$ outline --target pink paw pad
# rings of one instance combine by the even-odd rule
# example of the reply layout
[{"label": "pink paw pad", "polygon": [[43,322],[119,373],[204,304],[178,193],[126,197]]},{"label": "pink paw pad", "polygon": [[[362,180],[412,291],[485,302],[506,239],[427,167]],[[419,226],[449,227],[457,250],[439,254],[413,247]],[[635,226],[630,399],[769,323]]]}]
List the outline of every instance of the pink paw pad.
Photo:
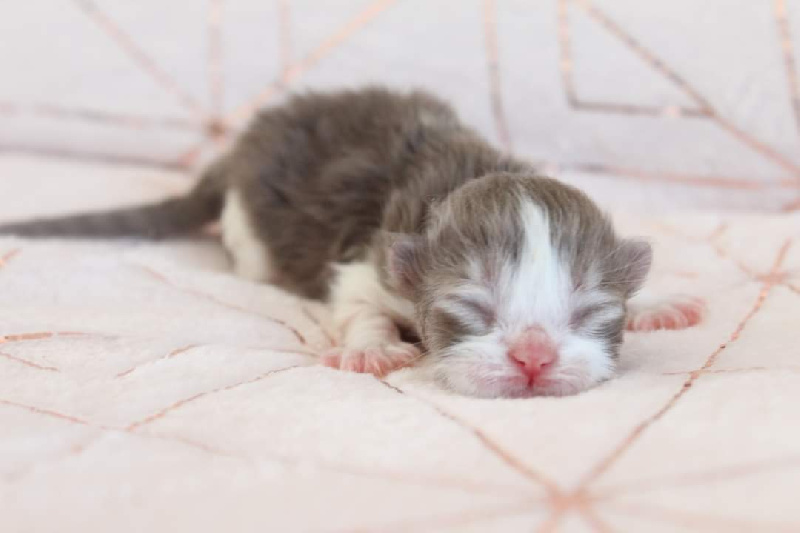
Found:
[{"label": "pink paw pad", "polygon": [[321,360],[323,365],[342,370],[363,373],[370,373],[377,376],[381,376],[399,368],[409,365],[420,356],[420,352],[414,345],[404,343],[396,344],[380,344],[361,348],[339,347],[333,348],[322,355]]},{"label": "pink paw pad", "polygon": [[704,301],[698,298],[685,296],[681,296],[662,300],[651,305],[631,310],[625,327],[631,331],[679,330],[695,326],[701,322],[706,312],[706,305]]}]

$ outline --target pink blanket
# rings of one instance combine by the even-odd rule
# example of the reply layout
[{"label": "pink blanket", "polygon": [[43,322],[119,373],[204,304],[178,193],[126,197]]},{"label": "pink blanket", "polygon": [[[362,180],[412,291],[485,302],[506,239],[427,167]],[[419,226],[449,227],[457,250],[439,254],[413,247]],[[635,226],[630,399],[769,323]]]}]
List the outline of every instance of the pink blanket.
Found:
[{"label": "pink blanket", "polygon": [[[686,331],[628,335],[618,377],[587,393],[562,399],[480,400],[447,394],[408,369],[381,379],[319,367],[315,355],[331,343],[321,306],[231,276],[220,247],[211,240],[154,244],[0,240],[0,531],[282,531],[800,531],[800,241],[800,214],[779,216],[691,215],[669,218],[618,218],[623,233],[650,236],[655,244],[654,289],[693,293],[709,301],[709,316],[703,325]],[[159,197],[187,186],[184,177],[157,171],[2,156],[0,219],[88,208]]]}]

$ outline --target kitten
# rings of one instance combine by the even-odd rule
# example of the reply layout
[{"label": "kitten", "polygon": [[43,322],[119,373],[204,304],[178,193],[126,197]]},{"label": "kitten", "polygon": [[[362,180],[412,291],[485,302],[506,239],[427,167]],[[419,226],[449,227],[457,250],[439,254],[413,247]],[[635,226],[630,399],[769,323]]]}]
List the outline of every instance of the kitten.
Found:
[{"label": "kitten", "polygon": [[[399,93],[375,87],[362,90],[296,95],[286,105],[260,112],[232,149],[206,170],[196,187],[185,196],[142,207],[1,225],[0,233],[29,236],[162,238],[190,233],[217,219],[238,275],[276,285],[305,297],[330,301],[342,344],[322,356],[324,365],[379,375],[420,360],[443,385],[462,393],[485,397],[571,394],[584,390],[612,375],[622,338],[631,298],[643,284],[651,264],[651,248],[646,242],[619,238],[606,216],[580,190],[540,175],[530,164],[500,153],[462,123],[447,104],[424,92]],[[638,311],[640,328],[687,326],[700,320],[701,303],[691,300]],[[421,346],[406,341],[400,333],[405,328],[418,334]]]}]

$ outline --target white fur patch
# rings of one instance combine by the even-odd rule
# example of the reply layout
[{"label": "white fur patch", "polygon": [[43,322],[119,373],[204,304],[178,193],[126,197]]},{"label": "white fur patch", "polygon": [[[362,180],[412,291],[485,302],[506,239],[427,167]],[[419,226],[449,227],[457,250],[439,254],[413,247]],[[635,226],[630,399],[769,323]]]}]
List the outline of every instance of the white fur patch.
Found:
[{"label": "white fur patch", "polygon": [[340,314],[347,314],[347,308],[368,306],[383,314],[388,316],[397,321],[410,324],[413,320],[414,312],[413,304],[408,300],[388,292],[380,282],[379,276],[374,265],[368,262],[356,262],[336,265],[337,274],[332,285],[331,294],[331,301],[334,307],[334,315]]},{"label": "white fur patch", "polygon": [[521,329],[537,325],[544,329],[559,348],[559,361],[557,367],[571,368],[577,365],[584,367],[581,372],[589,381],[597,381],[610,377],[614,365],[602,342],[598,340],[583,338],[575,334],[570,326],[570,321],[573,311],[580,306],[604,300],[604,295],[599,292],[591,292],[582,297],[574,290],[570,265],[562,261],[550,238],[550,229],[548,220],[540,208],[531,202],[523,200],[521,211],[526,242],[519,263],[506,265],[506,273],[502,277],[503,304],[506,320],[516,333]]},{"label": "white fur patch", "polygon": [[532,202],[523,200],[521,208],[521,215],[525,241],[519,261],[514,263],[507,261],[501,269],[498,286],[501,296],[500,313],[505,317],[512,329],[524,329],[536,324],[552,334],[563,325],[563,317],[569,313],[571,291],[571,274],[569,265],[562,263],[550,240],[550,230],[548,222],[542,210]]},{"label": "white fur patch", "polygon": [[232,188],[226,192],[225,201],[220,220],[221,225],[223,242],[232,256],[236,274],[244,278],[256,281],[269,281],[272,272],[269,251],[267,247],[254,231],[249,214],[246,209],[239,190]]},{"label": "white fur patch", "polygon": [[393,295],[384,289],[374,266],[367,262],[336,265],[337,274],[331,289],[331,300],[334,320],[342,346],[335,348],[323,355],[322,362],[327,365],[345,370],[374,373],[379,375],[409,364],[421,355],[417,348],[401,341],[397,323],[412,323],[414,309],[410,301]]}]

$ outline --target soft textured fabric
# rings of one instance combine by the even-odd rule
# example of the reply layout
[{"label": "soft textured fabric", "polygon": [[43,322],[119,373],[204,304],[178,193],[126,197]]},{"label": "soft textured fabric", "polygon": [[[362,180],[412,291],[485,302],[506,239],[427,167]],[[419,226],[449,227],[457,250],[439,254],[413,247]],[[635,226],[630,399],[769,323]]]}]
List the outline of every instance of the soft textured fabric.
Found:
[{"label": "soft textured fabric", "polygon": [[[651,236],[656,246],[652,288],[691,293],[709,301],[709,315],[703,325],[685,331],[627,335],[618,377],[589,392],[572,397],[482,401],[446,393],[409,369],[382,379],[319,367],[315,355],[331,343],[323,309],[271,288],[235,278],[228,271],[225,255],[213,239],[162,243],[30,241],[0,238],[0,532],[161,532],[277,531],[575,531],[799,531],[800,474],[800,215],[685,215],[657,218],[617,216],[623,234]],[[157,170],[2,155],[0,159],[0,220],[128,203],[162,197],[187,187],[186,177]]]},{"label": "soft textured fabric", "polygon": [[29,0],[1,2],[0,16],[0,148],[96,159],[116,159],[185,169],[214,152],[215,144],[231,137],[258,106],[279,104],[289,91],[384,83],[397,87],[425,87],[453,102],[466,121],[499,145],[543,163],[550,170],[583,187],[607,205],[645,210],[691,207],[779,210],[800,208],[800,83],[796,58],[800,50],[800,3],[796,0],[325,0],[152,0]]},{"label": "soft textured fabric", "polygon": [[[382,380],[320,368],[315,355],[331,343],[321,307],[230,276],[225,255],[212,239],[161,243],[37,242],[0,238],[0,532],[236,532],[349,531],[800,532],[800,108],[800,1],[784,0],[29,0],[0,2],[0,221],[157,199],[186,189],[193,171],[232,139],[257,107],[280,104],[291,91],[385,83],[398,88],[424,87],[451,101],[466,121],[492,141],[578,185],[615,213],[624,234],[650,236],[657,247],[652,287],[703,296],[711,305],[707,321],[690,331],[627,335],[618,378],[572,398],[487,401],[449,395],[408,369]],[[744,210],[791,215],[741,215]]]}]

